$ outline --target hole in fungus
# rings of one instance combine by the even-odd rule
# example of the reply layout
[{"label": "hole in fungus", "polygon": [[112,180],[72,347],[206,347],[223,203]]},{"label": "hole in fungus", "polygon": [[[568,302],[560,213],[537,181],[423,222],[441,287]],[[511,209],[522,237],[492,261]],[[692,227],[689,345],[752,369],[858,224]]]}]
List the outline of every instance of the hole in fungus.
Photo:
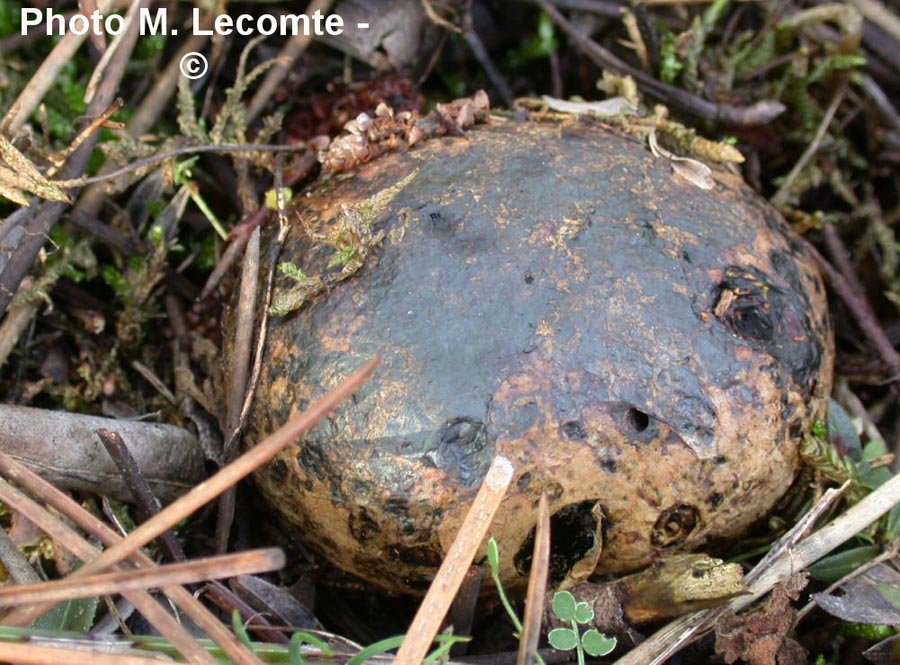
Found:
[{"label": "hole in fungus", "polygon": [[[586,500],[565,506],[550,517],[550,537],[551,547],[549,573],[551,583],[555,585],[563,581],[574,565],[586,557],[596,544],[597,522],[595,515],[596,500]],[[532,528],[514,558],[516,569],[523,576],[527,576],[532,562],[536,528]],[[603,535],[601,527],[601,540]]]},{"label": "hole in fungus", "polygon": [[580,441],[586,439],[587,433],[583,425],[580,421],[568,421],[561,424],[560,428],[563,435],[565,437],[572,440],[576,440]]},{"label": "hole in fungus", "polygon": [[644,412],[632,407],[628,409],[627,420],[631,428],[637,433],[642,433],[647,430],[650,424],[650,417]]},{"label": "hole in fungus", "polygon": [[699,523],[699,514],[695,507],[685,504],[677,504],[665,510],[656,521],[651,536],[651,541],[654,546],[660,548],[668,548],[681,544]]}]

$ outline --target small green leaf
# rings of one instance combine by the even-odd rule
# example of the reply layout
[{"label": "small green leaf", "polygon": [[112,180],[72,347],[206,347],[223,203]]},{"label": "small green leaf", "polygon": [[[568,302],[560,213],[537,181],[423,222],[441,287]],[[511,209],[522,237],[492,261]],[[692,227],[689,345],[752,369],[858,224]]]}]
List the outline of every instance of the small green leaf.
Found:
[{"label": "small green leaf", "polygon": [[297,632],[291,637],[288,648],[288,657],[290,665],[305,665],[305,660],[302,654],[302,646],[305,642],[301,633]]},{"label": "small green leaf", "polygon": [[555,649],[562,651],[568,651],[576,648],[578,644],[578,636],[572,629],[566,628],[557,628],[550,631],[548,635],[548,639],[551,646]]},{"label": "small green leaf", "polygon": [[850,549],[824,558],[809,567],[809,571],[814,579],[830,583],[835,582],[876,556],[880,553],[880,548],[873,545],[867,545]]},{"label": "small green leaf", "polygon": [[593,628],[586,631],[581,637],[582,645],[586,653],[594,657],[601,657],[606,655],[613,651],[618,643],[616,637],[608,637]]},{"label": "small green leaf", "polygon": [[869,468],[868,463],[864,463],[860,465],[859,481],[865,487],[872,490],[877,489],[893,477],[893,474],[885,467],[880,467],[873,469]]},{"label": "small green leaf", "polygon": [[557,618],[564,622],[570,622],[575,619],[576,611],[576,601],[573,595],[567,591],[559,591],[554,596],[551,603],[552,609]]},{"label": "small green leaf", "polygon": [[94,597],[83,599],[73,600],[62,602],[40,617],[33,624],[34,628],[58,631],[73,631],[81,633],[88,633],[93,626],[94,620],[99,602],[99,598]]},{"label": "small green leaf", "polygon": [[585,602],[579,602],[576,606],[574,616],[575,621],[580,624],[590,624],[594,619],[595,615],[593,609]]},{"label": "small green leaf", "polygon": [[[444,662],[451,649],[457,644],[468,642],[472,638],[465,636],[447,635],[439,636],[436,639],[439,643],[437,647],[427,655],[423,661],[423,665],[430,665],[433,663],[440,663]],[[442,637],[447,638],[443,640],[437,639]]]},{"label": "small green leaf", "polygon": [[497,575],[499,568],[499,552],[497,542],[492,536],[487,543],[487,556],[489,564],[494,575]]},{"label": "small green leaf", "polygon": [[306,274],[298,267],[294,264],[289,262],[282,262],[278,264],[279,272],[299,282],[304,282],[309,280]]},{"label": "small green leaf", "polygon": [[361,665],[366,662],[374,656],[382,654],[386,652],[400,647],[405,637],[401,635],[385,639],[377,642],[363,649],[353,656],[347,661],[347,665]]},{"label": "small green leaf", "polygon": [[321,653],[322,657],[329,658],[334,655],[333,649],[320,637],[304,631],[295,631],[291,637],[289,645],[289,658],[291,665],[301,665],[305,662],[302,656],[301,648],[304,644],[308,644],[318,649]]},{"label": "small green leaf", "polygon": [[890,510],[886,519],[885,533],[884,535],[885,541],[892,541],[900,535],[900,505],[896,505]]},{"label": "small green leaf", "polygon": [[329,269],[341,266],[350,261],[355,255],[357,251],[355,247],[350,247],[336,252],[332,257],[327,265]]},{"label": "small green leaf", "polygon": [[864,446],[862,454],[862,460],[868,462],[872,461],[887,454],[887,450],[885,442],[881,440],[872,440]]},{"label": "small green leaf", "polygon": [[811,429],[811,434],[815,437],[821,439],[827,439],[827,427],[826,422],[820,419],[818,419],[813,422]]},{"label": "small green leaf", "polygon": [[253,646],[252,641],[242,619],[240,612],[236,608],[232,613],[232,628],[237,637],[248,647],[252,650]]}]

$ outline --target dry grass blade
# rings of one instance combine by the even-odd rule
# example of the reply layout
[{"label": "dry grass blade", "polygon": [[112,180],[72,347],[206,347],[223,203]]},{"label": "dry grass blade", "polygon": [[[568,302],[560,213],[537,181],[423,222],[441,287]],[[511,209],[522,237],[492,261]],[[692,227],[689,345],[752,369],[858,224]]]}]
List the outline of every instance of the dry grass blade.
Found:
[{"label": "dry grass blade", "polygon": [[[10,355],[18,343],[21,336],[28,327],[32,319],[37,314],[42,302],[38,299],[28,301],[23,299],[11,307],[7,315],[0,324],[0,369],[2,369]],[[27,293],[34,285],[33,280],[28,276],[21,282],[18,293]],[[4,195],[2,187],[0,185],[0,195]]]},{"label": "dry grass blade", "polygon": [[235,438],[240,425],[240,417],[249,379],[256,315],[256,302],[260,273],[260,227],[256,227],[252,232],[244,254],[237,312],[237,325],[232,356],[225,428],[226,442],[226,462],[230,461],[231,453],[236,442]]},{"label": "dry grass blade", "polygon": [[[368,361],[337,388],[316,401],[306,410],[298,414],[278,430],[233,462],[171,504],[158,514],[142,524],[124,539],[115,544],[74,573],[72,577],[83,577],[109,568],[138,551],[143,546],[218,496],[227,489],[246,477],[323,419],[370,377],[380,361],[377,356]],[[46,607],[24,608],[7,617],[7,621],[28,623],[44,612]]]},{"label": "dry grass blade", "polygon": [[[20,189],[49,200],[64,202],[69,202],[69,197],[38,170],[36,166],[9,141],[0,134],[0,181],[5,189],[15,190]],[[3,166],[4,162],[9,169]]]},{"label": "dry grass blade", "polygon": [[8,186],[3,182],[5,178],[2,172],[7,170],[0,167],[0,197],[3,197],[16,204],[23,207],[30,207],[30,200],[21,192],[13,186]]},{"label": "dry grass blade", "polygon": [[[753,580],[749,586],[750,594],[731,602],[727,609],[734,612],[739,611],[770,591],[773,587],[806,568],[865,529],[879,519],[900,501],[900,475],[897,475],[827,525],[794,546],[784,548],[764,571],[759,566],[747,575]],[[616,662],[620,665],[658,665],[683,646],[705,634],[712,627],[710,619],[719,616],[724,608],[717,608],[681,618],[666,626]]]},{"label": "dry grass blade", "polygon": [[86,38],[86,34],[78,35],[69,31],[59,42],[32,77],[8,111],[0,126],[0,131],[5,132],[12,136],[18,133],[27,120],[39,105],[41,101],[53,84],[61,69],[70,62],[74,55]]},{"label": "dry grass blade", "polygon": [[[0,452],[0,471],[7,477],[13,479],[24,488],[108,546],[121,541],[123,538],[65,494],[26,467],[5,454]],[[259,662],[253,653],[241,642],[187,590],[180,586],[163,588],[167,596],[186,614],[195,622],[200,629],[220,646],[225,654],[237,663],[248,665],[253,665]],[[138,553],[131,557],[132,562],[142,567],[152,567],[156,564],[143,553]],[[141,605],[134,603],[139,609]]]},{"label": "dry grass blade", "polygon": [[25,644],[3,643],[0,647],[5,661],[12,662],[22,665],[46,665],[50,663],[57,665],[158,665],[162,662],[176,663],[181,661],[162,661],[158,658],[138,656],[118,653],[107,653],[79,648],[67,648]]},{"label": "dry grass blade", "polygon": [[[232,462],[239,438],[242,408],[247,392],[253,346],[254,326],[260,268],[260,228],[256,227],[252,232],[244,254],[240,285],[236,329],[231,357],[230,382],[228,387],[225,426],[224,463]],[[216,552],[226,552],[235,512],[236,487],[231,487],[220,496],[216,532]]]},{"label": "dry grass blade", "polygon": [[[312,36],[301,31],[290,39],[283,48],[278,57],[278,62],[267,74],[253,98],[247,112],[248,120],[254,120],[269,102],[279,85],[291,70],[295,63],[306,51],[312,40]],[[308,15],[312,15],[316,12],[326,15],[330,11],[334,0],[312,0],[304,12]]]},{"label": "dry grass blade", "polygon": [[179,584],[193,584],[211,580],[270,572],[284,567],[285,559],[283,551],[278,548],[264,549],[199,559],[187,562],[133,570],[118,571],[76,579],[68,579],[24,585],[14,585],[0,589],[0,607],[12,607],[25,604],[55,602],[104,595],[120,594],[125,591],[154,589]]},{"label": "dry grass blade", "polygon": [[827,132],[844,97],[846,86],[841,86],[829,105],[823,117],[811,142],[784,180],[783,184],[771,199],[771,203],[778,208],[784,206],[790,194],[794,182],[815,154]]},{"label": "dry grass blade", "polygon": [[510,461],[502,456],[496,456],[492,463],[452,545],[449,550],[415,616],[395,661],[395,665],[418,665],[422,662],[442,623],[459,588],[487,533],[496,512],[513,477],[514,469]]},{"label": "dry grass blade", "polygon": [[[73,530],[35,502],[5,481],[0,479],[0,500],[7,506],[17,511],[54,539],[54,541],[83,561],[89,561],[100,555],[99,550],[90,545]],[[123,594],[165,638],[170,641],[181,654],[195,662],[212,664],[217,663],[190,634],[164,609],[148,593],[141,591],[134,591]],[[44,604],[41,610],[21,625],[26,625],[52,607],[54,603]],[[1,619],[4,625],[17,625],[11,614]]]},{"label": "dry grass blade", "polygon": [[544,604],[548,581],[550,553],[550,516],[546,494],[542,494],[539,504],[534,550],[526,597],[526,607],[517,660],[517,665],[531,665],[535,663],[541,630]]}]

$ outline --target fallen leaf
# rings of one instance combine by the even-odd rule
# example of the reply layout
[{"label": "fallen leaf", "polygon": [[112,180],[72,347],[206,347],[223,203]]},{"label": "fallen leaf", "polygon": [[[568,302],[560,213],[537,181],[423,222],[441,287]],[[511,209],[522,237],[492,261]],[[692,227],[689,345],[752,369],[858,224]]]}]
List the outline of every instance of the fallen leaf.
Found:
[{"label": "fallen leaf", "polygon": [[692,158],[678,156],[665,149],[658,144],[655,131],[651,131],[648,138],[651,151],[655,156],[669,160],[675,173],[701,189],[708,190],[715,188],[715,182],[712,177],[712,170],[705,164]]},{"label": "fallen leaf", "polygon": [[22,205],[28,205],[27,200],[16,190],[23,190],[48,200],[70,203],[69,197],[52,182],[43,176],[36,166],[8,140],[0,134],[0,194]]},{"label": "fallen leaf", "polygon": [[842,586],[843,595],[821,593],[813,594],[812,598],[823,610],[832,615],[848,622],[881,625],[889,625],[900,624],[900,609],[895,602],[900,593],[900,573],[884,564],[879,564],[861,576]]},{"label": "fallen leaf", "polygon": [[563,100],[543,94],[542,98],[552,110],[559,112],[580,115],[591,115],[599,117],[613,117],[621,114],[632,115],[637,113],[637,107],[624,97],[615,97],[597,102],[580,102]]},{"label": "fallen leaf", "polygon": [[869,661],[875,665],[896,665],[900,660],[900,635],[896,635],[882,641],[865,651],[862,655]]},{"label": "fallen leaf", "polygon": [[775,587],[764,604],[751,612],[743,614],[729,614],[720,619],[716,626],[716,653],[722,655],[727,664],[742,660],[752,665],[796,665],[806,662],[805,650],[795,641],[787,637],[787,633],[793,628],[796,612],[791,603],[796,600],[807,583],[808,575],[804,572],[792,577],[784,583]]}]

